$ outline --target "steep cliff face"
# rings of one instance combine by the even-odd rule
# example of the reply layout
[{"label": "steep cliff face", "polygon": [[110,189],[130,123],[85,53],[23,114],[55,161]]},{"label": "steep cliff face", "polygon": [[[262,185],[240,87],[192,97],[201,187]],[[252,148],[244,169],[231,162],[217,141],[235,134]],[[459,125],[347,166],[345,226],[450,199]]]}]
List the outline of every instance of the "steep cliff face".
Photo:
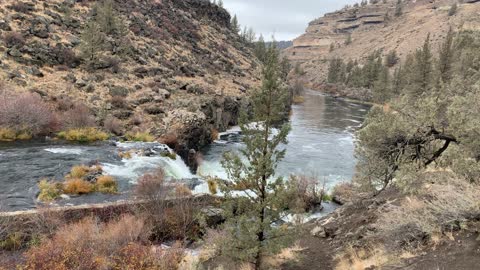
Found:
[{"label": "steep cliff face", "polygon": [[[432,47],[436,50],[445,37],[449,27],[459,30],[480,29],[480,1],[474,0],[468,0],[459,5],[455,15],[449,16],[449,10],[456,0],[405,0],[401,6],[401,15],[396,16],[397,6],[397,0],[387,0],[365,6],[352,7],[328,14],[311,22],[303,35],[294,40],[294,46],[286,50],[285,54],[292,62],[300,64],[304,74],[295,76],[302,80],[305,85],[317,89],[324,89],[329,60],[336,57],[346,60],[358,60],[361,64],[374,50],[382,50],[384,55],[393,50],[397,52],[398,56],[403,59],[410,53],[418,48],[424,41],[430,32]],[[340,91],[337,89],[329,90],[334,93]],[[345,42],[351,37],[351,43]]]},{"label": "steep cliff face", "polygon": [[[91,109],[100,125],[108,115],[120,121],[125,131],[145,130],[160,138],[169,135],[176,136],[180,145],[197,148],[211,141],[210,134],[213,129],[223,130],[235,122],[241,101],[247,94],[248,90],[257,86],[259,82],[258,64],[249,47],[243,43],[239,37],[229,29],[230,15],[225,9],[204,0],[151,0],[113,1],[117,19],[126,27],[121,40],[108,38],[105,46],[92,67],[87,67],[86,58],[80,55],[82,43],[81,34],[87,22],[97,16],[96,1],[53,0],[49,1],[20,1],[9,0],[0,2],[0,30],[3,42],[0,46],[1,55],[0,74],[8,94],[27,91],[39,93],[46,101],[57,107],[72,103],[84,103]],[[120,56],[121,49],[126,51]]]}]

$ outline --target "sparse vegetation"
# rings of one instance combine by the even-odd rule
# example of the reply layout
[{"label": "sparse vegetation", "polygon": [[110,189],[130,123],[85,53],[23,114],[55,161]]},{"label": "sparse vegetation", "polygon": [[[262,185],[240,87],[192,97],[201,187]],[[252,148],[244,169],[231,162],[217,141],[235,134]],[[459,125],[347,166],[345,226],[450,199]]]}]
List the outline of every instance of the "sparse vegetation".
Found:
[{"label": "sparse vegetation", "polygon": [[63,190],[62,186],[57,183],[48,181],[49,180],[43,179],[38,184],[40,191],[38,198],[40,201],[47,202],[53,201],[59,198],[63,191]]},{"label": "sparse vegetation", "polygon": [[109,136],[108,134],[96,128],[81,128],[79,129],[72,129],[58,133],[58,137],[61,139],[82,143],[86,143],[91,142],[108,140]]},{"label": "sparse vegetation", "polygon": [[112,176],[106,175],[102,175],[103,170],[101,166],[97,165],[91,166],[80,165],[78,166],[73,166],[69,174],[66,175],[64,181],[49,181],[45,179],[40,181],[38,185],[40,190],[38,200],[45,202],[50,202],[59,198],[62,194],[75,195],[81,195],[96,192],[116,194],[118,191],[118,185],[116,181]]},{"label": "sparse vegetation", "polygon": [[129,141],[144,142],[151,142],[155,141],[155,137],[150,134],[151,133],[145,132],[128,132],[126,133],[126,137]]},{"label": "sparse vegetation", "polygon": [[103,176],[98,177],[95,185],[95,190],[102,193],[107,193],[116,194],[118,191],[118,185],[115,179],[111,176],[105,175],[101,175]]},{"label": "sparse vegetation", "polygon": [[77,195],[88,194],[94,192],[94,185],[85,180],[81,179],[76,179],[72,178],[65,181],[63,185],[63,191],[67,194],[73,195]]}]

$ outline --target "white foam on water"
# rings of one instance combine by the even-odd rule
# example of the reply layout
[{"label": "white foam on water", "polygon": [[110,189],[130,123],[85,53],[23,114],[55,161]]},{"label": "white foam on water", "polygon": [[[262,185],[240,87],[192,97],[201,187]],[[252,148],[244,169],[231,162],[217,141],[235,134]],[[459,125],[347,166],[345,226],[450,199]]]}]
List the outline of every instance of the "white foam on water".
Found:
[{"label": "white foam on water", "polygon": [[46,148],[45,151],[50,152],[56,154],[66,154],[81,155],[83,151],[81,150],[83,149],[75,148]]},{"label": "white foam on water", "polygon": [[175,160],[165,157],[156,156],[154,157],[147,157],[134,155],[131,159],[122,159],[122,164],[114,164],[106,163],[102,164],[105,173],[114,176],[130,179],[130,183],[135,183],[139,177],[148,172],[159,167],[164,168],[166,175],[176,179],[183,179],[192,178],[196,177],[192,174],[187,166],[180,157]]}]

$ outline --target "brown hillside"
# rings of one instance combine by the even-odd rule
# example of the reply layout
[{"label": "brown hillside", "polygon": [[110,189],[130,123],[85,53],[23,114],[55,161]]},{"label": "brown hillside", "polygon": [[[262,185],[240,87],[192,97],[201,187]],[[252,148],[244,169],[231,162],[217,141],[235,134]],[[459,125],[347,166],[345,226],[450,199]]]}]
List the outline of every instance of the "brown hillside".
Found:
[{"label": "brown hillside", "polygon": [[[198,147],[210,142],[212,129],[222,130],[235,123],[246,91],[258,84],[257,64],[249,48],[229,28],[230,16],[226,10],[207,1],[193,0],[151,0],[113,1],[119,19],[126,25],[126,35],[120,41],[108,40],[108,47],[90,69],[80,55],[81,33],[88,19],[96,16],[95,1],[54,0],[50,1],[20,1],[8,0],[0,2],[0,31],[3,38],[0,49],[3,53],[0,60],[0,76],[6,85],[7,95],[13,92],[31,91],[39,94],[54,105],[58,103],[73,102],[83,103],[92,109],[99,124],[108,116],[116,117],[126,129],[147,131],[159,138],[169,133],[179,137],[183,149]],[[126,54],[121,56],[116,52],[125,47],[129,48]]]},{"label": "brown hillside", "polygon": [[[306,33],[294,40],[294,46],[284,52],[293,63],[300,63],[305,74],[301,77],[306,86],[316,89],[321,89],[325,81],[328,68],[328,60],[339,57],[345,60],[349,59],[362,61],[375,50],[383,50],[384,55],[390,51],[395,50],[402,59],[422,45],[429,32],[431,36],[432,48],[436,49],[445,37],[449,27],[459,30],[465,30],[480,29],[480,1],[470,0],[458,5],[457,13],[452,16],[447,15],[451,6],[457,0],[445,0],[435,1],[431,0],[403,1],[402,8],[402,15],[395,17],[396,0],[387,0],[361,7],[350,7],[324,16],[311,22],[307,28]],[[353,42],[347,45],[345,42],[350,34]],[[333,51],[329,48],[334,45]]]}]

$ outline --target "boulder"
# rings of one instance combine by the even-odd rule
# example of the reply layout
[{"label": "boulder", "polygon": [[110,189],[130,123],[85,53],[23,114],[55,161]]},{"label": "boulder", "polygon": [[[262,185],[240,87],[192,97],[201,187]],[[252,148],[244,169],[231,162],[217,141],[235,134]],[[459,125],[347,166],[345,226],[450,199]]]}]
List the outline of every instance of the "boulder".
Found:
[{"label": "boulder", "polygon": [[39,16],[40,17],[36,17],[31,21],[31,25],[29,29],[29,33],[40,38],[44,39],[49,37],[50,29],[50,23],[46,18]]},{"label": "boulder", "polygon": [[310,232],[311,235],[317,237],[326,238],[327,236],[327,234],[324,227],[320,226],[317,226],[313,228]]}]

